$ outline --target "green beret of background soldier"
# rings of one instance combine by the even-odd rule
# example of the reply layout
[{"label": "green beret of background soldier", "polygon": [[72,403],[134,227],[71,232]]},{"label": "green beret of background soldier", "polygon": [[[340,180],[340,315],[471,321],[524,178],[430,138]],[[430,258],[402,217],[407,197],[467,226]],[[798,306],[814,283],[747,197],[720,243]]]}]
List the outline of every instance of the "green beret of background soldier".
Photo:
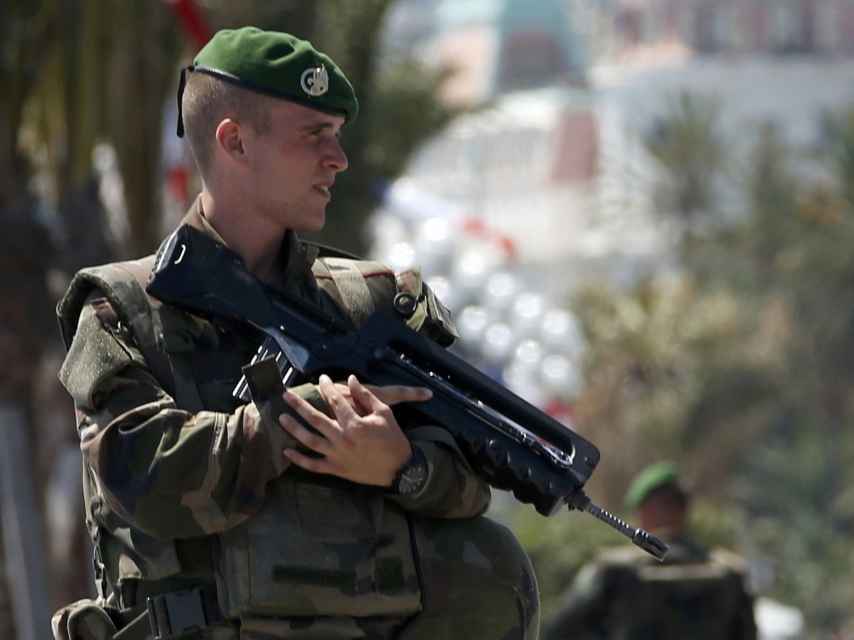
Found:
[{"label": "green beret of background soldier", "polygon": [[[190,314],[159,301],[145,291],[157,257],[84,269],[76,275],[57,309],[68,352],[59,377],[74,400],[82,453],[86,518],[95,549],[97,600],[83,600],[60,610],[52,619],[56,638],[108,638],[123,628],[123,638],[536,638],[538,627],[538,589],[529,561],[510,531],[482,516],[490,501],[489,486],[473,471],[445,429],[408,420],[401,404],[428,400],[428,390],[408,387],[368,388],[353,376],[332,382],[326,375],[289,389],[283,400],[315,430],[271,409],[271,403],[240,402],[231,393],[263,336],[249,325]],[[179,135],[185,132],[203,182],[203,190],[182,222],[222,244],[276,295],[294,297],[355,328],[374,310],[392,306],[397,293],[409,293],[418,303],[400,320],[446,345],[456,336],[448,314],[414,270],[396,275],[383,265],[321,253],[295,234],[322,228],[336,175],[348,167],[338,134],[359,113],[355,92],[339,66],[308,43],[290,35],[247,28],[218,32],[181,76]]]},{"label": "green beret of background soldier", "polygon": [[590,640],[594,639],[651,640],[692,639],[739,640],[756,638],[752,597],[745,586],[745,569],[743,561],[733,554],[722,550],[710,551],[689,537],[686,528],[689,512],[689,494],[681,483],[676,465],[670,462],[658,462],[644,469],[632,482],[625,499],[627,510],[637,510],[640,527],[663,538],[671,547],[662,563],[634,546],[617,547],[606,551],[592,563],[582,568],[565,596],[562,608],[546,625],[542,636],[548,640]]}]

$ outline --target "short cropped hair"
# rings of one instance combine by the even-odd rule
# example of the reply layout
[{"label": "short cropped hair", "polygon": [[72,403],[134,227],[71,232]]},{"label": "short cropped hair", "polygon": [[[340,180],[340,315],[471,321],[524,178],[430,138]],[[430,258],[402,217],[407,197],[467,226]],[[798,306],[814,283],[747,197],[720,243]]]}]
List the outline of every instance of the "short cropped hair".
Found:
[{"label": "short cropped hair", "polygon": [[190,72],[188,76],[182,99],[182,115],[186,136],[197,165],[203,178],[208,175],[212,158],[215,133],[218,126],[223,119],[231,117],[241,124],[248,124],[258,134],[268,133],[272,126],[270,107],[271,98],[202,72]]}]

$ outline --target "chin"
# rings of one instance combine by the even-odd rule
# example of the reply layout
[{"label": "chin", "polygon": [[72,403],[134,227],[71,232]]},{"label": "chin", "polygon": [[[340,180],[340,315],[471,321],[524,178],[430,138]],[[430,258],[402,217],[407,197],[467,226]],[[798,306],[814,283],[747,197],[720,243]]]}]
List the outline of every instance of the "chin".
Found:
[{"label": "chin", "polygon": [[325,213],[321,212],[319,215],[303,220],[298,228],[293,229],[298,232],[303,232],[312,233],[321,231],[325,227],[326,218]]}]

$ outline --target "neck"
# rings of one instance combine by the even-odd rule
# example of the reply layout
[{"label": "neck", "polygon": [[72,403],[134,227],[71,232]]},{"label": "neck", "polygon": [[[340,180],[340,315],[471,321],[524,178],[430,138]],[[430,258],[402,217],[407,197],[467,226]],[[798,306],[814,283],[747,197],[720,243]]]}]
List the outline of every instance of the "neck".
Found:
[{"label": "neck", "polygon": [[249,271],[263,281],[277,285],[281,270],[279,260],[282,241],[287,230],[272,222],[268,218],[248,212],[245,202],[241,204],[236,198],[229,198],[206,189],[201,193],[201,208],[205,218],[223,239],[228,247],[240,255]]}]

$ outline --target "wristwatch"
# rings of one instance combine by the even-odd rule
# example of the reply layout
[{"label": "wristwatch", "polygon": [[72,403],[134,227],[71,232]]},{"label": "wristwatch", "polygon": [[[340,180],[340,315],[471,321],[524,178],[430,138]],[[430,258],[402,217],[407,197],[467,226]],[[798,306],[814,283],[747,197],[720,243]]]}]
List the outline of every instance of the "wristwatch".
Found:
[{"label": "wristwatch", "polygon": [[425,486],[428,476],[428,467],[426,459],[423,453],[419,447],[412,445],[412,454],[408,461],[400,468],[392,483],[390,490],[393,493],[402,496],[410,496],[419,492]]}]

